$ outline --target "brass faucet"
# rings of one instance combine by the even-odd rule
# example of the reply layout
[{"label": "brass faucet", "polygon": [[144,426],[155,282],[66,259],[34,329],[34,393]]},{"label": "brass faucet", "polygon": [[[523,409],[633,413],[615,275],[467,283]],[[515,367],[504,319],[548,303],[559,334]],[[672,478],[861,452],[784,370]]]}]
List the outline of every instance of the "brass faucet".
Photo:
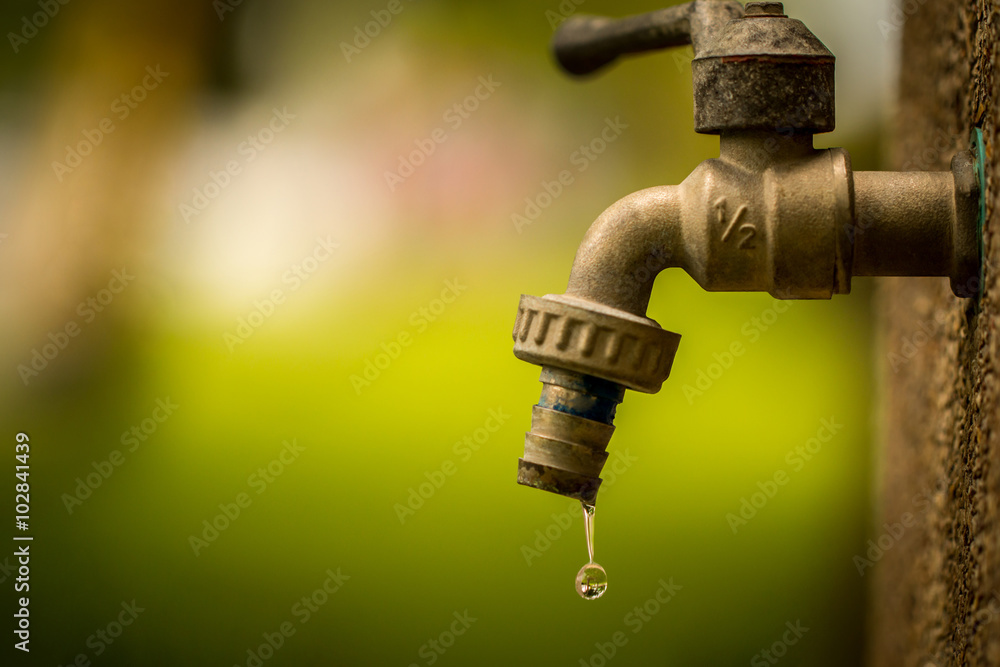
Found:
[{"label": "brass faucet", "polygon": [[835,129],[834,56],[800,21],[786,17],[781,2],[751,2],[745,6],[725,0],[698,0],[621,20],[577,15],[564,22],[552,40],[555,56],[566,72],[587,75],[626,54],[692,44],[695,131],[720,136],[720,158],[703,161],[679,186],[660,186],[633,193],[611,206],[592,224],[577,253],[565,295],[522,296],[513,333],[517,358],[542,366],[543,389],[519,465],[518,482],[594,504],[616,409],[627,389],[655,394],[668,376],[680,338],[645,316],[654,279],[664,268],[681,267],[708,291],[765,291],[780,299],[825,299],[850,292],[852,276],[949,276],[954,294],[969,299],[978,294],[981,262],[981,165],[974,150],[958,152],[947,172],[855,172],[844,148],[814,149],[813,135]]}]

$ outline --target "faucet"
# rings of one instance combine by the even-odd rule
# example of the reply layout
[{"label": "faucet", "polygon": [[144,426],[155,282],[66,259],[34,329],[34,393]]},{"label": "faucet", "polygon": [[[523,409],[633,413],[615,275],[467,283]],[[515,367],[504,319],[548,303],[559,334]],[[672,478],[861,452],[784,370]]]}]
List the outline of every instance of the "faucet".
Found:
[{"label": "faucet", "polygon": [[719,158],[703,161],[680,185],[648,188],[622,198],[596,219],[578,248],[565,295],[522,296],[513,332],[515,357],[541,367],[542,390],[519,462],[518,483],[595,504],[615,415],[626,389],[655,394],[668,376],[681,338],[645,316],[655,276],[666,268],[682,268],[707,291],[765,291],[779,299],[826,299],[850,292],[852,276],[948,276],[955,296],[974,299],[980,289],[983,183],[981,149],[957,152],[947,172],[854,172],[846,149],[814,149],[813,135],[835,129],[834,56],[802,22],[786,16],[782,3],[696,0],[688,3],[618,20],[580,15],[566,19],[553,37],[553,52],[562,68],[573,75],[588,75],[624,55],[691,44],[695,56],[692,62],[695,131],[720,136]]}]

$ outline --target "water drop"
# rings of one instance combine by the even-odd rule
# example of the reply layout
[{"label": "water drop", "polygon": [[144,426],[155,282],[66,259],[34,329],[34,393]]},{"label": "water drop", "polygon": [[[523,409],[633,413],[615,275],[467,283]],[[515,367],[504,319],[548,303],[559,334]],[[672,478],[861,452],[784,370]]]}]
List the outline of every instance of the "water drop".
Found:
[{"label": "water drop", "polygon": [[594,561],[594,522],[595,506],[591,504],[581,503],[584,515],[585,534],[588,553],[588,563],[581,568],[577,575],[575,585],[577,593],[584,599],[591,600],[600,598],[605,592],[607,588],[607,574],[603,567]]},{"label": "water drop", "polygon": [[576,578],[576,589],[578,594],[583,598],[587,600],[592,600],[600,598],[605,592],[607,588],[607,574],[603,567],[596,563],[592,562],[583,566],[579,571]]},{"label": "water drop", "polygon": [[596,507],[592,504],[582,503],[581,504],[584,515],[585,536],[587,545],[589,563],[594,561],[594,518]]}]

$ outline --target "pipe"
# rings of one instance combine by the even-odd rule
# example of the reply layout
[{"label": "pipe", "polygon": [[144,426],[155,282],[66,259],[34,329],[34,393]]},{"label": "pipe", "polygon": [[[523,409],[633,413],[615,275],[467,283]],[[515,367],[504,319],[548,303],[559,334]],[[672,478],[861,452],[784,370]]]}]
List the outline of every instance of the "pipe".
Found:
[{"label": "pipe", "polygon": [[639,191],[623,198],[607,209],[590,227],[577,251],[566,292],[567,296],[599,304],[644,318],[646,313],[654,280],[659,272],[667,268],[687,269],[689,257],[683,242],[680,188],[676,186],[660,186]]},{"label": "pipe", "polygon": [[952,228],[955,217],[954,176],[949,172],[854,172],[855,200],[855,215],[853,276],[950,276],[952,267]]},{"label": "pipe", "polygon": [[950,172],[854,172],[855,218],[852,238],[854,247],[853,276],[950,276],[953,293],[960,297],[974,298],[981,290],[981,236],[977,224],[979,218],[982,186],[977,173],[977,160],[972,151],[961,151],[953,158]]}]

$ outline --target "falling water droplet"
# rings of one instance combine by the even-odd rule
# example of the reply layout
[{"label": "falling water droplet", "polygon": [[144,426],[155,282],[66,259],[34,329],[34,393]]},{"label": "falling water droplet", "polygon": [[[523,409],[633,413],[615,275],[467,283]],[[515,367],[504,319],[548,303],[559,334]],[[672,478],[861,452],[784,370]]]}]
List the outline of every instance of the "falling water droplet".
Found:
[{"label": "falling water droplet", "polygon": [[594,504],[581,503],[584,516],[584,520],[585,536],[587,547],[589,562],[594,562],[594,519],[596,508]]},{"label": "falling water droplet", "polygon": [[588,563],[581,568],[576,577],[576,591],[583,599],[592,600],[600,598],[605,592],[607,588],[607,576],[606,572],[602,566],[596,563]]},{"label": "falling water droplet", "polygon": [[607,574],[603,567],[594,561],[594,522],[595,506],[591,504],[581,503],[584,515],[585,532],[589,562],[578,571],[575,584],[577,593],[584,599],[591,600],[600,598],[605,592],[607,588]]}]

